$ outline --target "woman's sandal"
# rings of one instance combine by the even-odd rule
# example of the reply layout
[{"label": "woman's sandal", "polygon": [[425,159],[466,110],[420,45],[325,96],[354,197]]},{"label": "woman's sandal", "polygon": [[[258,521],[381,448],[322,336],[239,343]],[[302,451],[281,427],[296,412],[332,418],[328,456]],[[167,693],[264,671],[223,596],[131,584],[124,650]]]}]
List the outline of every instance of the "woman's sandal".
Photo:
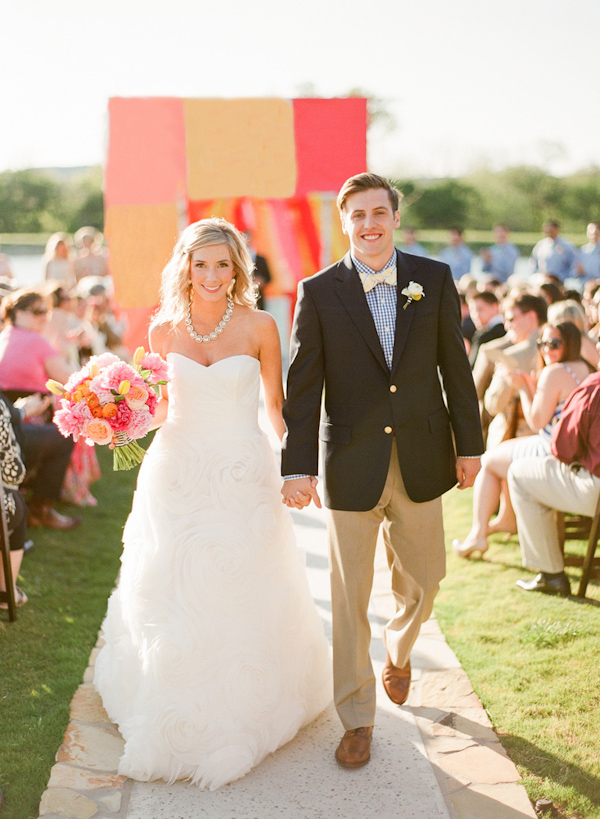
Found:
[{"label": "woman's sandal", "polygon": [[481,556],[489,549],[488,544],[485,539],[471,543],[466,540],[462,541],[455,539],[452,543],[453,550],[457,556],[464,558],[469,558],[472,553],[479,551]]},{"label": "woman's sandal", "polygon": [[[24,591],[19,586],[15,586],[15,605],[18,607],[25,605],[28,601],[28,598]],[[0,603],[0,609],[4,610],[8,610],[8,603]]]}]

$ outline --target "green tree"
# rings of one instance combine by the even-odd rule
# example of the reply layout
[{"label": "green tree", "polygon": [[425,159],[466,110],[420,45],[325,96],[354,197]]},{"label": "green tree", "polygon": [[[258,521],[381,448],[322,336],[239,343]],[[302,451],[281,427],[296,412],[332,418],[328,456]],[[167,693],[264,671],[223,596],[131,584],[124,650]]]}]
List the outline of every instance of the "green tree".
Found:
[{"label": "green tree", "polygon": [[0,174],[0,232],[15,233],[36,233],[48,230],[48,221],[53,222],[62,210],[62,201],[60,185],[43,172],[31,170],[7,171]]},{"label": "green tree", "polygon": [[414,189],[411,194],[412,202],[406,204],[406,222],[412,226],[426,228],[446,228],[457,227],[463,229],[467,227],[477,227],[486,221],[487,217],[481,196],[475,188],[454,179],[449,179],[421,189],[421,196],[416,196]]}]

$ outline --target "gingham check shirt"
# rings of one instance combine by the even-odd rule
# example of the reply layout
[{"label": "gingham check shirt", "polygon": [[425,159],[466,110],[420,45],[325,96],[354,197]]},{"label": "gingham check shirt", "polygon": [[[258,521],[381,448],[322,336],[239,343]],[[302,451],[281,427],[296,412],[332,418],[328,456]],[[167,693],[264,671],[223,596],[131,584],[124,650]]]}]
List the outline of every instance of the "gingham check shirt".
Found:
[{"label": "gingham check shirt", "polygon": [[[397,286],[380,283],[364,294],[376,327],[387,365],[391,369],[393,356],[396,320],[397,298]],[[376,272],[360,261],[351,253],[352,261],[357,271],[367,277]],[[396,265],[396,255],[395,251],[382,269],[385,270]]]}]

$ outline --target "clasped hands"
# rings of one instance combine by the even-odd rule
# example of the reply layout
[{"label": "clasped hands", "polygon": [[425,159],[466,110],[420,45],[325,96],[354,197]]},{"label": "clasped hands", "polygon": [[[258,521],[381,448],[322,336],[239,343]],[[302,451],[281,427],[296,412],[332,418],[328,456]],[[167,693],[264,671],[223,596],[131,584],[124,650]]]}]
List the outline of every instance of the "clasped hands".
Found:
[{"label": "clasped hands", "polygon": [[290,508],[302,509],[308,506],[312,501],[318,508],[322,508],[321,500],[316,488],[319,480],[314,476],[311,476],[284,481],[281,491],[283,497],[281,502]]}]

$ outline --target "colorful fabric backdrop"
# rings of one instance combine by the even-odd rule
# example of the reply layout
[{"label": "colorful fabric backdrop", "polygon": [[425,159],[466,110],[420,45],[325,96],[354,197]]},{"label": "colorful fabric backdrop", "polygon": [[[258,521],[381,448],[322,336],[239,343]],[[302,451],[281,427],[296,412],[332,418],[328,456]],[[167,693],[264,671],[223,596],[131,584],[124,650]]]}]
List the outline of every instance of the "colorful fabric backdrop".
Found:
[{"label": "colorful fabric backdrop", "polygon": [[241,230],[252,230],[257,251],[268,259],[273,278],[266,295],[295,295],[297,282],[344,254],[348,246],[337,216],[334,197],[345,179],[366,169],[367,100],[360,98],[326,99],[230,99],[116,98],[109,101],[109,145],[105,176],[106,235],[109,244],[116,301],[129,315],[129,344],[143,343],[149,318],[157,303],[161,271],[170,255],[179,232],[189,223],[210,216],[224,216]]}]

